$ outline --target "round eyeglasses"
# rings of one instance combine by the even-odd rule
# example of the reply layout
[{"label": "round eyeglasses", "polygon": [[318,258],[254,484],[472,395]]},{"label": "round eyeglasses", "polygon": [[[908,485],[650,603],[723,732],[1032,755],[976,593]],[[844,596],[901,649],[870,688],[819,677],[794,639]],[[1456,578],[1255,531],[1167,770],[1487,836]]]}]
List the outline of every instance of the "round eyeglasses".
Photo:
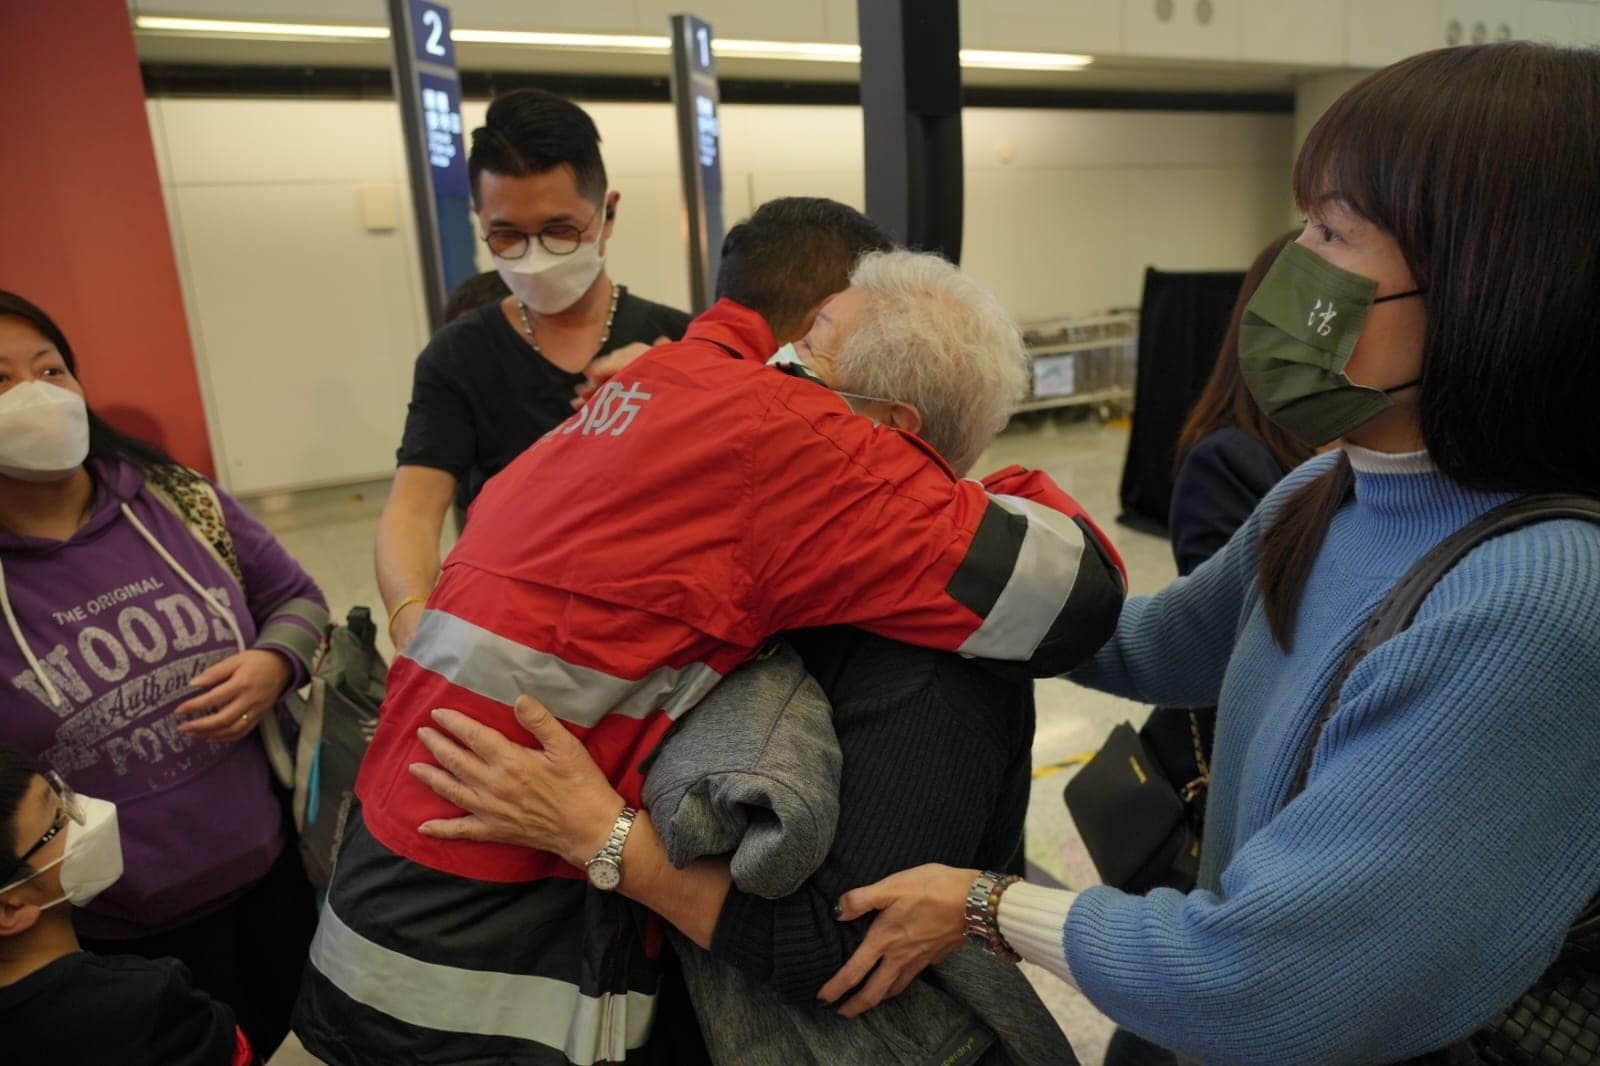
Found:
[{"label": "round eyeglasses", "polygon": [[570,255],[577,251],[582,243],[583,234],[593,226],[596,220],[604,220],[605,208],[603,202],[588,222],[581,227],[568,224],[553,224],[532,235],[510,228],[494,228],[481,238],[493,255],[501,259],[518,260],[526,256],[534,240],[548,253],[558,256]]}]

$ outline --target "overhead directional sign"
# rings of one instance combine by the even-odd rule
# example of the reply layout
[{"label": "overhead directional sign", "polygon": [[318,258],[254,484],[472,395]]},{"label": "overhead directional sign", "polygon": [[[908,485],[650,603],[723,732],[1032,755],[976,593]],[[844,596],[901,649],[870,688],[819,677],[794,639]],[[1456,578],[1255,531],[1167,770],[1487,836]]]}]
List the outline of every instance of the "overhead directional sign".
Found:
[{"label": "overhead directional sign", "polygon": [[698,313],[712,302],[724,231],[720,147],[719,97],[710,24],[694,16],[682,14],[669,17],[672,52],[672,98],[678,126],[678,137],[693,309]]},{"label": "overhead directional sign", "polygon": [[448,8],[431,0],[388,0],[396,97],[400,101],[409,175],[430,325],[433,330],[442,325],[445,297],[454,286],[477,272],[461,113],[461,92]]}]

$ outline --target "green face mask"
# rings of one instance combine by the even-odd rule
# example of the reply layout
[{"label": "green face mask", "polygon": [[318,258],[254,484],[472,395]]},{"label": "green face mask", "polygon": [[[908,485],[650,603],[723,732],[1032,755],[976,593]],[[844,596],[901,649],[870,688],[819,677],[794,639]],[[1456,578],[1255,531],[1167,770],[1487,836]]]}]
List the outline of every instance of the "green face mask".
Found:
[{"label": "green face mask", "polygon": [[1291,243],[1284,248],[1245,307],[1238,336],[1240,369],[1248,389],[1269,418],[1309,448],[1318,448],[1361,426],[1392,406],[1391,394],[1414,386],[1414,381],[1384,391],[1355,384],[1343,373],[1373,304],[1421,294],[1420,288],[1375,299],[1377,281],[1336,267],[1299,244]]}]

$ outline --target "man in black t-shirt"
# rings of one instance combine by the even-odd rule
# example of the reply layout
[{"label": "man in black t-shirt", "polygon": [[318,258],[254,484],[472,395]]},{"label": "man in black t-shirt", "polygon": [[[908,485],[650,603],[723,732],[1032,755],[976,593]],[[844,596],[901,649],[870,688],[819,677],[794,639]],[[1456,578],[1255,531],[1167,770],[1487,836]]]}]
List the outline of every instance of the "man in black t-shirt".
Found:
[{"label": "man in black t-shirt", "polygon": [[575,390],[596,358],[614,352],[624,357],[662,341],[682,338],[689,315],[635,296],[609,278],[603,261],[615,224],[619,193],[609,190],[595,125],[576,104],[531,88],[496,97],[488,109],[485,125],[474,131],[467,165],[478,221],[495,265],[512,294],[467,314],[441,329],[419,355],[394,484],[378,527],[376,562],[380,591],[390,615],[390,634],[398,650],[410,640],[440,569],[439,540],[452,501],[465,508],[489,478],[571,413]]}]

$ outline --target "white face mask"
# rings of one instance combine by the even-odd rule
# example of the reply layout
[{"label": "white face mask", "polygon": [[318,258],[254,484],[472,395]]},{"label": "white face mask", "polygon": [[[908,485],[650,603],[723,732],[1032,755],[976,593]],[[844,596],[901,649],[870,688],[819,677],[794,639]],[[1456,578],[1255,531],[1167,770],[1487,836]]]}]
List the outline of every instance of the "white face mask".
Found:
[{"label": "white face mask", "polygon": [[0,474],[22,480],[37,482],[56,481],[71,475],[88,456],[89,438],[87,411],[83,398],[70,390],[40,381],[24,381],[0,395]]},{"label": "white face mask", "polygon": [[123,862],[116,805],[108,801],[80,795],[76,798],[82,809],[84,822],[69,821],[65,830],[64,850],[61,857],[41,867],[0,890],[8,891],[33,879],[57,865],[61,866],[60,881],[63,893],[61,897],[41,906],[41,910],[67,901],[76,907],[84,907],[122,876]]},{"label": "white face mask", "polygon": [[[844,399],[846,404],[853,412],[860,414],[859,405],[883,404],[888,405],[896,402],[885,398],[869,396],[835,388],[827,383],[799,353],[794,344],[790,343],[783,346],[767,361],[767,365],[777,368],[794,376],[800,377],[829,389]],[[870,415],[863,415],[876,425],[882,425],[881,420]]]},{"label": "white face mask", "polygon": [[595,221],[601,226],[601,234],[594,242],[584,241],[569,255],[556,255],[546,250],[536,237],[529,237],[529,250],[519,259],[506,259],[496,255],[491,256],[502,279],[517,299],[539,314],[550,315],[559,313],[571,307],[588,291],[603,268],[604,256],[601,246],[605,222],[607,192],[602,197]]}]

